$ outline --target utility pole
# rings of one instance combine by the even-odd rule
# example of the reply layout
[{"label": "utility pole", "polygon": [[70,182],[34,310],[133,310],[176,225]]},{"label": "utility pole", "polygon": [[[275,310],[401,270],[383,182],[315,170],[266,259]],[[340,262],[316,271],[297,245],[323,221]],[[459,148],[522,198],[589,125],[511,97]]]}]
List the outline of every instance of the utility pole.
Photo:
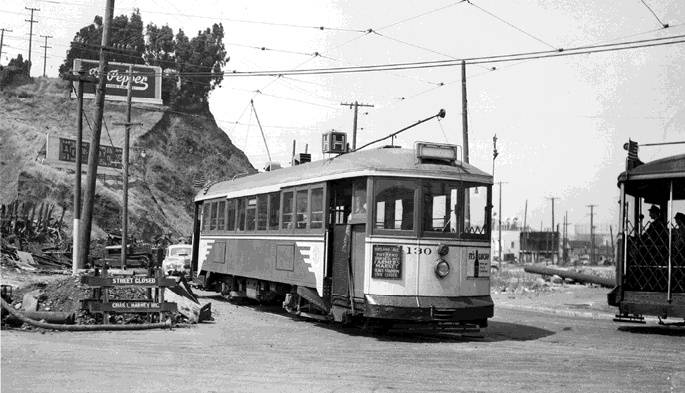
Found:
[{"label": "utility pole", "polygon": [[[557,198],[558,200],[558,197],[557,197],[551,196],[553,197],[547,197],[547,199],[550,199],[552,203],[552,224],[551,229],[552,235],[551,233],[552,239],[552,246],[554,246],[554,236],[557,231],[556,232],[555,221],[555,211],[554,207],[555,205],[554,203]],[[554,254],[558,254],[557,253],[558,249],[558,243],[557,246],[557,250],[554,251],[550,250],[548,251],[552,251],[552,259],[554,259]],[[557,259],[558,259],[558,255],[557,255]]]},{"label": "utility pole", "polygon": [[462,113],[463,135],[463,145],[464,162],[469,163],[468,129],[467,102],[466,75],[466,65],[463,59],[461,63],[462,89]]},{"label": "utility pole", "polygon": [[43,77],[46,77],[46,65],[47,49],[53,47],[47,46],[47,42],[48,38],[53,38],[52,36],[46,35],[41,35],[39,36],[45,38],[45,45],[44,45],[40,47],[44,48],[44,62],[43,73]]},{"label": "utility pole", "polygon": [[597,205],[590,204],[585,206],[590,208],[590,233],[591,247],[590,264],[594,264],[595,260],[595,249],[594,228],[594,209]]},{"label": "utility pole", "polygon": [[39,22],[33,19],[34,13],[34,11],[40,11],[40,9],[36,8],[25,7],[26,10],[30,10],[31,12],[31,19],[29,20],[25,20],[25,21],[30,23],[29,49],[28,52],[29,69],[28,71],[30,77],[30,73],[32,64],[31,60],[32,44],[33,32],[32,34],[33,28],[33,23],[37,23]]},{"label": "utility pole", "polygon": [[356,101],[353,103],[341,103],[342,106],[349,106],[351,109],[354,108],[353,132],[352,135],[352,150],[356,150],[357,123],[358,125],[358,107],[375,107],[371,104],[367,104],[359,103]]},{"label": "utility pole", "polygon": [[79,268],[83,268],[88,260],[89,249],[95,193],[97,169],[102,122],[104,107],[107,58],[107,51],[104,49],[109,45],[110,35],[110,29],[113,17],[114,5],[114,0],[106,0],[105,17],[103,21],[103,33],[101,42],[98,75],[98,83],[96,89],[96,111],[88,158],[88,169],[86,181],[86,186],[84,194],[83,219],[83,224],[80,237]]},{"label": "utility pole", "polygon": [[527,232],[527,207],[528,203],[527,198],[525,202],[524,213],[523,230],[525,232]]},{"label": "utility pole", "polygon": [[494,134],[493,139],[493,154],[492,173],[493,178],[494,180],[495,172],[495,161],[499,154],[497,149],[497,145],[496,144],[498,139],[496,135],[497,134]]},{"label": "utility pole", "polygon": [[8,32],[12,32],[14,31],[4,28],[0,28],[0,62],[1,60],[2,50],[4,38],[4,34],[6,30]]},{"label": "utility pole", "polygon": [[499,257],[498,266],[498,271],[501,272],[502,252],[502,245],[501,241],[502,231],[502,184],[507,182],[500,181],[496,183],[499,185],[499,202],[498,223],[498,227],[499,231],[498,238],[498,259]]},{"label": "utility pole", "polygon": [[128,232],[128,185],[129,153],[130,127],[133,125],[141,125],[144,123],[131,123],[131,108],[132,90],[133,66],[131,63],[128,70],[127,93],[127,106],[126,123],[112,123],[115,125],[125,125],[125,135],[122,161],[123,183],[122,229],[121,252],[121,269],[125,271],[127,258]]},{"label": "utility pole", "polygon": [[563,247],[563,259],[565,263],[568,263],[568,252],[567,248],[568,238],[568,224],[569,226],[568,217],[568,211],[565,212],[564,220],[564,224]]},{"label": "utility pole", "polygon": [[83,92],[85,83],[97,83],[97,78],[86,75],[86,71],[82,66],[77,75],[71,74],[61,76],[67,80],[74,81],[78,81],[77,94],[77,130],[75,166],[74,200],[73,207],[74,216],[73,221],[72,256],[72,274],[76,275],[79,268],[83,268],[83,265],[79,266],[79,255],[81,247],[79,242],[81,218],[81,204],[82,150],[83,111]]}]

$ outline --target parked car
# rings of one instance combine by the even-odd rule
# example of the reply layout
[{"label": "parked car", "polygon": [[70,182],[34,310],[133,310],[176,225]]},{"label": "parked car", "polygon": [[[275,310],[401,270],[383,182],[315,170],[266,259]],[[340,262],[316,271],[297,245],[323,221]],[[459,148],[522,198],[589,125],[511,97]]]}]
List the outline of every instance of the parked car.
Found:
[{"label": "parked car", "polygon": [[173,245],[168,245],[165,257],[162,263],[162,270],[169,275],[176,275],[187,274],[190,270],[192,247],[190,244],[177,244]]}]

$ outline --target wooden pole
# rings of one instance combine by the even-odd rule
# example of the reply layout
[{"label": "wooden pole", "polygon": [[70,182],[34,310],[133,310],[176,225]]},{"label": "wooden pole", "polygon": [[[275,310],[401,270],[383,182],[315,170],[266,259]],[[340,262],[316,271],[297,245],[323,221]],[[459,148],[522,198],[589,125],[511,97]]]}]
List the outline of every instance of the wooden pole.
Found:
[{"label": "wooden pole", "polygon": [[96,90],[96,108],[95,123],[92,134],[88,158],[88,169],[86,181],[86,186],[84,194],[83,219],[83,224],[80,236],[79,266],[85,266],[88,257],[94,205],[98,161],[100,140],[104,107],[105,89],[107,61],[107,53],[104,48],[109,45],[110,35],[110,27],[112,22],[114,9],[114,0],[106,0],[105,17],[103,23],[103,33],[101,42],[100,55],[98,74],[99,79]]},{"label": "wooden pole", "polygon": [[132,81],[133,75],[133,66],[129,65],[128,73],[127,94],[127,107],[125,131],[124,145],[122,161],[123,181],[123,195],[122,218],[121,269],[124,270],[126,266],[128,231],[128,183],[129,149],[130,132],[131,112]]}]

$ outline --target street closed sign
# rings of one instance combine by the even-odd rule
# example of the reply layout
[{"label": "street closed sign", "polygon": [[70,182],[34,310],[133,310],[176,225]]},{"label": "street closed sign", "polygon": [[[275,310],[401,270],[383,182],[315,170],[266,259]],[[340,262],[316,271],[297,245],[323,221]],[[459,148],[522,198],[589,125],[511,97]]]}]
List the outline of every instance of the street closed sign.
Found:
[{"label": "street closed sign", "polygon": [[[132,64],[132,102],[158,104],[162,105],[161,92],[161,81],[162,71],[161,67],[136,64]],[[130,64],[113,62],[108,62],[106,77],[106,81],[105,98],[109,100],[122,101],[126,101],[127,97],[127,89],[129,78],[129,68]],[[88,76],[98,77],[99,66],[99,62],[95,60],[81,59],[74,59],[74,70],[80,70],[82,66]],[[86,83],[84,86],[84,98],[94,98],[96,85],[92,83]]]}]

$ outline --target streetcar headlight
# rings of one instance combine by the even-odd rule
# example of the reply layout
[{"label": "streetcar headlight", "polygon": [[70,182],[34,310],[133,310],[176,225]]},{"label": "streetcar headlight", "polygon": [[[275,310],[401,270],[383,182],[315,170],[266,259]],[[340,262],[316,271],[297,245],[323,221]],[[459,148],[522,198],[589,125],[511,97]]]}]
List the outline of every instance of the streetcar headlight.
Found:
[{"label": "streetcar headlight", "polygon": [[450,271],[450,267],[449,263],[444,260],[439,260],[435,267],[435,272],[438,277],[442,279],[448,275]]}]

